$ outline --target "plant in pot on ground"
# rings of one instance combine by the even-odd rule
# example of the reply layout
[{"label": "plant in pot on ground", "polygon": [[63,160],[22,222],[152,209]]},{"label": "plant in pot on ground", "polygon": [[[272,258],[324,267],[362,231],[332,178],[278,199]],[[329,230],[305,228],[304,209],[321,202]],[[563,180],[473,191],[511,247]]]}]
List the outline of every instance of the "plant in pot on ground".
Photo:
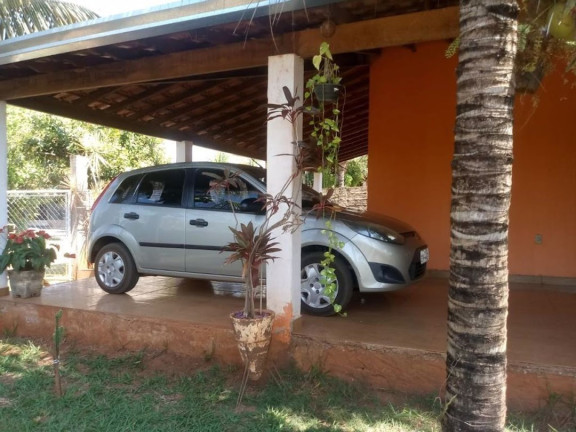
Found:
[{"label": "plant in pot on ground", "polygon": [[[316,107],[309,91],[306,92],[307,106],[299,105],[299,96],[293,96],[288,87],[283,87],[285,102],[278,104],[268,104],[267,122],[279,117],[291,123],[292,129],[292,144],[296,147],[291,157],[295,158],[296,169],[286,180],[280,191],[276,195],[264,194],[249,203],[244,202],[239,205],[252,206],[264,215],[263,222],[257,227],[251,222],[230,227],[234,240],[226,246],[225,250],[231,252],[226,262],[240,261],[246,290],[244,309],[231,314],[241,355],[246,366],[245,378],[257,379],[261,376],[270,338],[273,312],[262,308],[262,290],[260,289],[260,307],[256,309],[255,300],[264,263],[276,259],[275,253],[279,251],[278,244],[273,236],[280,230],[284,232],[294,232],[303,222],[297,198],[286,196],[289,187],[295,182],[300,182],[302,172],[309,170],[323,169],[332,170],[336,169],[340,138],[340,114],[337,105],[327,112],[323,101]],[[318,75],[306,84],[310,90],[313,81],[320,82],[335,79],[340,83],[340,78],[335,78],[339,68],[332,60],[328,44],[322,43],[319,54],[313,60],[318,71]],[[330,267],[335,258],[331,250],[325,252],[321,273],[322,282],[333,300],[338,289],[334,269]],[[223,189],[242,189],[242,180],[233,174],[225,173],[224,178],[215,178],[211,183],[211,190],[216,193]],[[299,117],[305,113],[311,115],[313,128],[312,143],[307,145],[298,135],[296,125]],[[323,217],[331,207],[328,201],[329,192],[313,210]],[[320,166],[307,166],[308,161],[317,153],[321,154]],[[330,221],[327,221],[327,233],[331,244],[337,245],[338,239],[330,235]],[[230,201],[229,206],[234,211],[237,205]],[[334,311],[339,312],[340,308],[335,304]]]},{"label": "plant in pot on ground", "polygon": [[[304,154],[301,150],[302,142],[298,139],[295,126],[297,119],[303,112],[303,108],[297,105],[299,98],[292,95],[288,87],[283,87],[286,103],[268,105],[268,121],[280,117],[290,122],[293,130],[293,143],[296,147],[295,156],[297,169],[289,176],[281,189],[276,195],[264,194],[257,198],[243,202],[239,205],[229,200],[229,204],[235,216],[238,209],[245,211],[247,206],[263,215],[263,222],[257,227],[251,221],[246,224],[241,223],[230,228],[234,241],[225,246],[224,251],[232,252],[225,262],[230,263],[237,261],[242,262],[242,274],[245,285],[245,304],[242,310],[231,314],[236,336],[242,358],[246,366],[245,378],[258,379],[262,374],[271,334],[271,327],[274,316],[273,311],[262,309],[262,289],[258,290],[264,264],[276,258],[275,253],[280,250],[274,236],[276,232],[293,232],[303,223],[296,198],[285,196],[292,182],[299,181],[303,166]],[[223,178],[215,178],[210,183],[211,193],[218,193],[223,190],[242,190],[242,180],[234,174],[225,173]],[[256,293],[260,291],[260,307],[255,306]]]},{"label": "plant in pot on ground", "polygon": [[0,272],[8,271],[13,296],[28,297],[39,295],[41,289],[46,267],[49,267],[56,259],[56,246],[47,245],[47,240],[51,238],[49,234],[44,231],[27,230],[19,233],[14,233],[8,232],[8,228],[5,227],[0,230],[0,235],[7,235],[7,239],[6,244],[0,256]]}]

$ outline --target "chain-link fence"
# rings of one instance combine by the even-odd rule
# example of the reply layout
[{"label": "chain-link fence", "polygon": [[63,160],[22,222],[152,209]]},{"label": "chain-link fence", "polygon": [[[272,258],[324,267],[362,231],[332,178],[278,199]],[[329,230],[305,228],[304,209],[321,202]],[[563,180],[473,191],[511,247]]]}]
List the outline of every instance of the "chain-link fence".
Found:
[{"label": "chain-link fence", "polygon": [[70,259],[64,257],[64,252],[70,250],[72,224],[70,210],[71,192],[66,190],[43,190],[21,191],[8,191],[8,223],[14,225],[16,232],[28,229],[45,230],[52,238],[48,241],[61,247],[57,260],[46,271],[46,279],[53,281],[63,281],[72,279],[72,263]]}]

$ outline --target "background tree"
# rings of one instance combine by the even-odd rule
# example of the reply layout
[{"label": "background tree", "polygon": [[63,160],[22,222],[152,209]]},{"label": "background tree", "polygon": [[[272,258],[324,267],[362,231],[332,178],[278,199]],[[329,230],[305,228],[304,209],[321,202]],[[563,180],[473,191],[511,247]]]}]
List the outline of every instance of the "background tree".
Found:
[{"label": "background tree", "polygon": [[122,171],[139,167],[166,163],[167,159],[159,139],[40,113],[10,106],[8,110],[8,189],[41,189],[61,187],[69,173],[69,155],[76,154],[87,156],[90,161],[92,187],[96,181],[106,182]]},{"label": "background tree", "polygon": [[86,8],[73,3],[53,0],[0,0],[0,40],[3,40],[35,32],[90,19],[97,18],[97,14]]},{"label": "background tree", "polygon": [[504,431],[506,413],[506,325],[508,306],[508,216],[511,196],[513,147],[514,62],[516,53],[518,4],[512,0],[492,0],[464,1],[460,1],[460,43],[457,86],[457,113],[455,129],[455,144],[452,175],[450,282],[448,312],[448,327],[446,409],[443,424],[444,431]]},{"label": "background tree", "polygon": [[[346,164],[342,174],[343,176],[344,186],[349,187],[353,187],[362,186],[366,181],[368,174],[368,156],[364,155],[350,160]],[[331,170],[325,170],[322,172],[323,176],[323,188],[327,189],[334,186],[336,183],[336,178],[334,174]],[[305,184],[312,187],[314,181],[312,172],[306,172],[304,175]]]},{"label": "background tree", "polygon": [[345,179],[345,186],[349,187],[353,187],[360,186],[364,184],[367,178],[368,174],[368,156],[366,155],[349,160],[346,166]]},{"label": "background tree", "polygon": [[218,152],[214,157],[213,160],[214,162],[223,163],[227,163],[229,160],[229,155],[226,153],[222,152]]},{"label": "background tree", "polygon": [[[93,159],[98,158],[104,161],[99,168],[99,180],[107,182],[120,173],[127,170],[142,167],[162,164],[168,162],[160,139],[130,132],[83,123],[86,129],[91,141],[95,143],[90,149],[86,148],[86,137],[83,141],[84,147],[78,154],[85,155]],[[91,169],[95,169],[94,164],[91,164]]]},{"label": "background tree", "polygon": [[30,111],[9,107],[7,124],[8,130],[8,185],[10,189],[37,189],[57,187],[68,173],[67,168],[69,164],[67,160],[69,154],[73,153],[74,142],[76,134],[67,126],[68,120],[43,114],[34,114]]}]

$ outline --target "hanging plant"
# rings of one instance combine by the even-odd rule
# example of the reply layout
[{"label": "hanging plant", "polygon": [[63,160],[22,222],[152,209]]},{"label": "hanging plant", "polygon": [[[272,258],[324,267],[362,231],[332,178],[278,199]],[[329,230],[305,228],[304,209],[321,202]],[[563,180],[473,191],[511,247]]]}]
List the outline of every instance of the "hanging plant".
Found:
[{"label": "hanging plant", "polygon": [[[307,111],[312,117],[310,124],[312,128],[311,138],[320,152],[322,160],[318,170],[336,176],[338,167],[338,157],[341,141],[341,112],[339,108],[339,97],[329,103],[318,97],[318,93],[326,94],[325,85],[339,87],[336,92],[339,96],[344,93],[344,88],[341,84],[340,67],[335,63],[328,43],[322,42],[319,49],[319,54],[314,56],[312,60],[316,73],[307,80],[305,96],[307,103]],[[321,91],[317,90],[320,85]]]},{"label": "hanging plant", "polygon": [[[320,165],[317,170],[330,178],[336,179],[338,172],[338,158],[341,141],[341,127],[342,119],[339,105],[341,97],[345,96],[345,87],[341,84],[340,67],[335,63],[328,43],[322,42],[319,48],[319,53],[313,57],[312,64],[317,72],[307,80],[305,93],[306,105],[305,112],[312,117],[310,122],[312,145],[320,150],[321,160]],[[333,265],[335,258],[334,249],[342,248],[343,244],[332,230],[332,220],[335,215],[333,207],[329,200],[333,192],[334,183],[322,198],[321,202],[313,208],[317,215],[326,218],[325,229],[321,232],[328,237],[328,249],[324,253],[324,258],[321,263],[321,282],[325,289],[324,293],[330,298],[336,313],[340,313],[342,307],[334,302],[337,294],[337,279]]]},{"label": "hanging plant", "polygon": [[312,58],[312,63],[317,72],[307,82],[306,86],[309,92],[314,94],[317,100],[323,103],[333,103],[337,101],[343,90],[341,83],[341,79],[339,66],[335,63],[328,43],[323,42],[320,46],[319,53]]}]

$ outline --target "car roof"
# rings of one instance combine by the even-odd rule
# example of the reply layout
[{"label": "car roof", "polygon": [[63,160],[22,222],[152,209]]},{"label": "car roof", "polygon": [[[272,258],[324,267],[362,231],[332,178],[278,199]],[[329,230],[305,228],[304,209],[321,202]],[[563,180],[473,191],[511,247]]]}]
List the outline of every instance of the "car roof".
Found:
[{"label": "car roof", "polygon": [[140,168],[124,172],[120,175],[123,177],[127,175],[131,175],[152,172],[168,169],[206,168],[217,168],[224,169],[241,170],[258,179],[265,175],[266,171],[264,167],[243,164],[239,164],[220,162],[213,162],[203,161],[201,162],[181,162],[157,165]]}]

